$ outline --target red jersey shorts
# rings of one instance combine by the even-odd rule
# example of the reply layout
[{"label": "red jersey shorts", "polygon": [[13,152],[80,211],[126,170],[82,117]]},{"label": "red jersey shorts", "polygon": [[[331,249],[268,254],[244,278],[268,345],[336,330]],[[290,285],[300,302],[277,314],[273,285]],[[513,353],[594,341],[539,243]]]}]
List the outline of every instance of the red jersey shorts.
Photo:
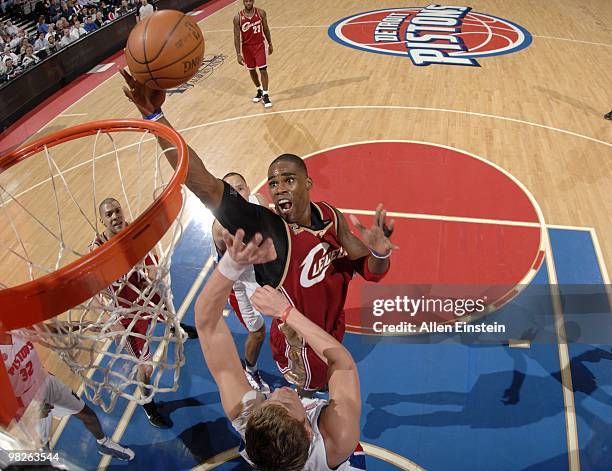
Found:
[{"label": "red jersey shorts", "polygon": [[244,44],[242,46],[242,55],[246,66],[249,70],[253,70],[257,68],[263,68],[267,67],[267,52],[266,47],[264,42],[253,44],[254,45]]},{"label": "red jersey shorts", "polygon": [[[324,389],[327,385],[327,377],[328,369],[327,365],[314,351],[308,344],[304,344],[297,334],[291,329],[275,320],[272,324],[270,330],[270,344],[273,357],[280,371],[288,382],[306,391],[315,391]],[[342,321],[331,335],[341,343],[344,336],[344,325]]]},{"label": "red jersey shorts", "polygon": [[[140,360],[150,360],[150,353],[147,341],[143,337],[131,335],[128,335],[126,341],[125,348],[131,355]],[[140,334],[138,335],[146,336],[150,325],[151,319],[138,319],[130,329],[130,326],[133,320],[132,318],[122,318],[120,321],[123,326],[126,330],[129,329],[131,333]]]}]

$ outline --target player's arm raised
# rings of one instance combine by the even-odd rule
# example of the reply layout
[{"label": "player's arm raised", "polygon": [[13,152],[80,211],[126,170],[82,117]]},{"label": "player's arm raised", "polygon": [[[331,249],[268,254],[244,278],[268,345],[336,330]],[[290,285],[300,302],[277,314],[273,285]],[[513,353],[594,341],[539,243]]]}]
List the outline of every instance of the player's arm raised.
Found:
[{"label": "player's arm raised", "polygon": [[241,40],[240,23],[240,19],[238,13],[233,20],[234,41],[235,51],[236,49],[237,60],[240,65],[244,65],[244,60],[241,53]]},{"label": "player's arm raised", "polygon": [[273,46],[271,38],[271,35],[267,20],[267,14],[265,10],[259,9],[259,12],[262,19],[263,32],[268,43],[268,54],[272,54],[273,52]]},{"label": "player's arm raised", "polygon": [[344,215],[335,208],[338,219],[338,231],[339,241],[346,251],[351,260],[358,260],[367,256],[366,262],[367,266],[358,267],[360,274],[371,281],[376,281],[380,279],[379,275],[385,274],[388,270],[390,265],[389,258],[393,249],[399,248],[389,240],[394,228],[394,222],[393,218],[387,225],[386,218],[386,211],[381,203],[376,208],[373,225],[369,228],[364,227],[356,216],[350,214],[351,220],[360,233],[361,239],[355,236],[351,231]]},{"label": "player's arm raised", "polygon": [[[220,204],[223,195],[224,187],[223,182],[210,174],[195,151],[189,146],[189,162],[188,173],[185,184],[209,209],[216,209]],[[137,82],[126,69],[120,68],[119,70],[127,85],[123,87],[123,91],[127,98],[134,103],[144,118],[161,111],[161,107],[166,97],[166,92],[162,90],[155,90]],[[158,138],[159,145],[165,150],[164,154],[172,167],[176,169],[178,155],[172,144],[164,139]],[[162,116],[157,122],[172,127],[166,118]]]},{"label": "player's arm raised", "polygon": [[236,237],[230,236],[227,231],[222,232],[227,251],[198,297],[195,306],[195,320],[202,350],[208,367],[219,389],[224,410],[230,420],[234,420],[241,411],[241,402],[245,393],[252,389],[246,379],[233,338],[222,315],[227,299],[234,283],[246,268],[250,265],[274,260],[277,256],[271,239],[264,240],[260,234],[256,234],[247,245],[242,244],[244,232],[240,229],[236,233]]},{"label": "player's arm raised", "polygon": [[329,405],[321,413],[319,427],[324,439],[328,465],[333,468],[346,461],[355,449],[360,437],[360,423],[361,403],[359,379],[356,365],[349,351],[329,334],[311,321],[296,309],[291,306],[283,294],[268,285],[257,289],[251,298],[252,305],[262,313],[279,318],[300,335],[313,349],[318,356],[328,364]]}]

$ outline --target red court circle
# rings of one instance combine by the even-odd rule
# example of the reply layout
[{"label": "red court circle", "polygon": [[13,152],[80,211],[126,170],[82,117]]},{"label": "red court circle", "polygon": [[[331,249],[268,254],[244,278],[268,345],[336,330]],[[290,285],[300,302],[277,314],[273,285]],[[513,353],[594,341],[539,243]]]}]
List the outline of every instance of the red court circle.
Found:
[{"label": "red court circle", "polygon": [[[535,199],[521,183],[500,167],[474,155],[440,145],[407,141],[376,141],[346,145],[322,151],[307,156],[308,171],[314,182],[311,197],[313,201],[325,200],[342,210],[374,210],[379,202],[385,203],[386,210],[402,214],[395,218],[396,228],[393,239],[401,248],[393,254],[391,270],[384,281],[384,285],[443,286],[475,285],[485,287],[491,303],[505,303],[519,292],[519,285],[528,284],[535,275],[543,257],[543,217]],[[361,319],[362,289],[365,282],[357,276],[351,284],[346,304],[347,332],[370,333],[372,327]],[[370,224],[372,217],[357,214],[361,221]]]}]

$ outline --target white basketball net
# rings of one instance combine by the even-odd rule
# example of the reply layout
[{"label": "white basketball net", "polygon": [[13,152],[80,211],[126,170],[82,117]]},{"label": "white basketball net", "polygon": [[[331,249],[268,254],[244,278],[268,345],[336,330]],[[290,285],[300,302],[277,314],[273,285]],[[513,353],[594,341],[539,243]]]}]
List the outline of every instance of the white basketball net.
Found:
[{"label": "white basketball net", "polygon": [[[0,249],[5,256],[0,261],[0,289],[7,288],[55,271],[90,252],[93,240],[104,231],[98,210],[100,202],[110,196],[120,201],[126,221],[133,221],[149,206],[165,187],[173,172],[152,135],[144,131],[140,133],[107,133],[99,131],[95,136],[73,140],[40,152],[0,174]],[[183,346],[184,334],[180,328],[170,288],[170,268],[173,251],[183,232],[182,213],[147,257],[121,278],[93,298],[50,320],[12,333],[24,336],[55,352],[81,380],[86,398],[108,411],[112,410],[120,396],[144,404],[157,393],[177,390],[180,368],[184,363]],[[149,382],[145,382],[141,371],[148,366],[153,370]]]}]

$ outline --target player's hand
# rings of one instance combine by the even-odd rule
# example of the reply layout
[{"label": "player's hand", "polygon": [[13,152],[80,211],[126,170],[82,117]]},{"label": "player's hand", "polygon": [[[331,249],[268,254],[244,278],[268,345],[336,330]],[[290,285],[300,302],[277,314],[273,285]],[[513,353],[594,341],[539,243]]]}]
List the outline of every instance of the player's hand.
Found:
[{"label": "player's hand", "polygon": [[257,288],[250,299],[253,306],[261,313],[274,317],[280,318],[285,309],[290,305],[284,294],[270,286],[266,285],[266,286]]},{"label": "player's hand", "polygon": [[245,233],[242,229],[238,229],[233,237],[228,231],[224,229],[223,234],[223,239],[227,248],[227,253],[233,261],[242,266],[265,263],[276,259],[277,255],[272,239],[268,238],[264,240],[262,235],[258,233],[253,236],[247,245],[244,244],[243,240]]},{"label": "player's hand", "polygon": [[160,109],[166,98],[166,92],[163,90],[156,90],[149,87],[136,81],[127,70],[127,68],[119,68],[119,71],[123,77],[127,86],[123,86],[123,91],[125,95],[130,101],[134,103],[143,116],[146,116],[154,113],[154,110]]},{"label": "player's hand", "polygon": [[244,60],[241,54],[237,54],[237,62],[241,65],[245,65]]},{"label": "player's hand", "polygon": [[381,203],[377,205],[373,224],[369,229],[362,225],[358,218],[354,215],[349,215],[353,224],[359,231],[363,242],[369,250],[373,251],[382,256],[389,254],[391,250],[400,248],[392,243],[390,239],[394,229],[394,221],[392,218],[387,225],[386,220],[386,211]]},{"label": "player's hand", "polygon": [[53,405],[46,403],[44,403],[41,409],[40,413],[40,417],[42,418],[46,418],[54,407]]},{"label": "player's hand", "polygon": [[268,53],[270,56],[273,52],[273,46],[274,45],[270,44],[268,46]]}]

